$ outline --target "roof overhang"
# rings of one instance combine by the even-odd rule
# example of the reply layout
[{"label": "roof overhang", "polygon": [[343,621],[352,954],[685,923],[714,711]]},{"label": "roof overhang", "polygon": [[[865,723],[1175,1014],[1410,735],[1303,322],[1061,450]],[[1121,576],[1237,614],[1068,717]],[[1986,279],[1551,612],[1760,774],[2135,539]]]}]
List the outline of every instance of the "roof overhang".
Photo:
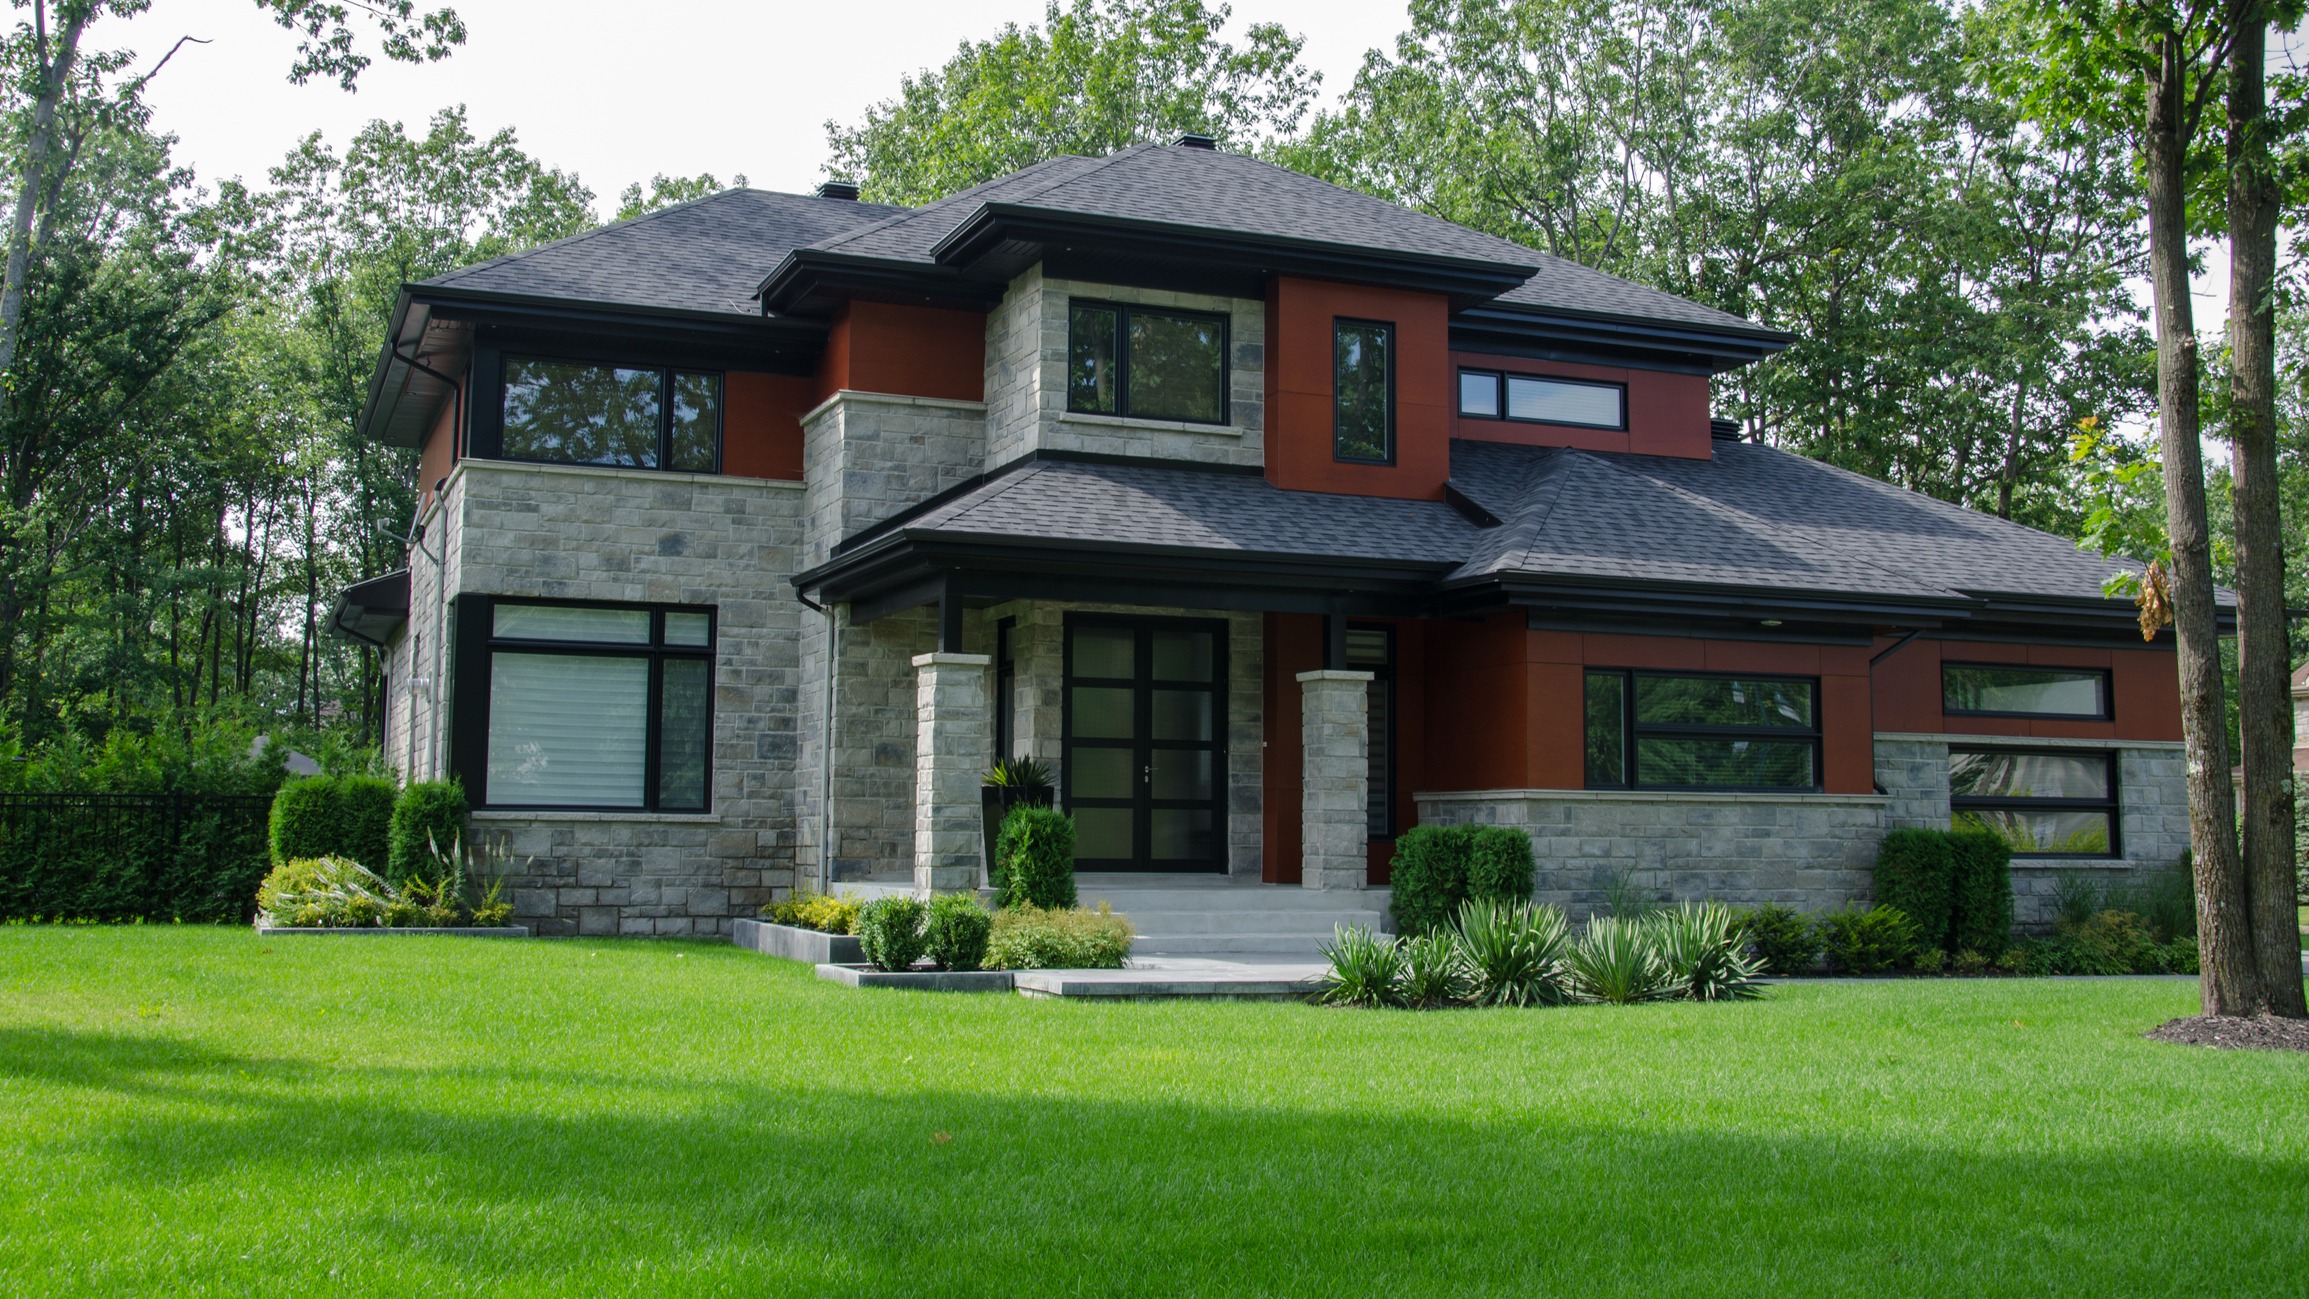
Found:
[{"label": "roof overhang", "polygon": [[410,603],[410,572],[405,568],[357,583],[339,592],[332,606],[328,625],[330,630],[338,635],[380,648],[406,622]]},{"label": "roof overhang", "polygon": [[1556,359],[1592,360],[1601,357],[1620,359],[1639,366],[1721,373],[1753,363],[1791,346],[1794,335],[1760,327],[1718,328],[1667,321],[1487,301],[1456,313],[1451,320],[1451,345],[1456,349]]}]

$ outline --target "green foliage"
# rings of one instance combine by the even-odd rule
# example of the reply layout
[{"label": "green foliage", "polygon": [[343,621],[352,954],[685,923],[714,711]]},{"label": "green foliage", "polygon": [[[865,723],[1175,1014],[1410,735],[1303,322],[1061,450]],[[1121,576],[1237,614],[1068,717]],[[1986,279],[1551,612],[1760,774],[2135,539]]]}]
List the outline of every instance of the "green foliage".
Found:
[{"label": "green foliage", "polygon": [[1923,946],[1937,948],[1947,943],[1950,932],[1954,856],[1948,832],[1928,829],[1894,829],[1881,842],[1874,871],[1875,902],[1899,911],[1910,919]]},{"label": "green foliage", "polygon": [[1590,918],[1579,940],[1568,948],[1567,957],[1573,991],[1583,1000],[1620,1004],[1655,1000],[1670,994],[1673,976],[1662,957],[1650,919],[1600,915]]},{"label": "green foliage", "polygon": [[[620,223],[672,205],[694,201],[722,192],[724,187],[715,175],[709,172],[692,177],[653,174],[646,191],[639,181],[627,185],[619,194],[617,209],[611,219]],[[748,187],[748,178],[741,173],[734,176],[731,187],[741,189]]]},{"label": "green foliage", "polygon": [[1950,962],[1950,969],[1953,974],[1966,977],[1983,975],[1993,968],[1990,959],[1979,950],[1967,948],[1957,951]]},{"label": "green foliage", "polygon": [[1747,909],[1741,916],[1742,927],[1764,970],[1771,974],[1785,977],[1806,974],[1812,970],[1820,954],[1820,943],[1816,927],[1811,919],[1795,909],[1779,903],[1766,903]]},{"label": "green foliage", "polygon": [[1047,910],[1073,908],[1077,901],[1074,865],[1076,834],[1072,819],[1053,808],[1018,803],[1005,815],[998,838],[993,882],[999,907],[1006,909],[1029,906]]},{"label": "green foliage", "polygon": [[2104,889],[2100,896],[2101,909],[2132,912],[2143,919],[2158,942],[2169,943],[2180,936],[2194,937],[2197,929],[2193,876],[2186,861],[2163,867],[2143,870],[2122,883]]},{"label": "green foliage", "polygon": [[919,205],[1063,153],[1098,157],[1140,142],[1166,143],[1183,131],[1211,135],[1225,148],[1243,149],[1294,129],[1314,97],[1317,77],[1296,63],[1303,42],[1275,24],[1252,24],[1240,48],[1220,38],[1229,10],[1193,0],[1075,0],[1066,8],[1051,0],[1040,27],[1007,24],[990,40],[966,43],[940,68],[903,79],[898,97],[869,106],[858,126],[828,125],[832,175],[856,178],[869,201]]},{"label": "green foliage", "polygon": [[1919,945],[1915,926],[1905,914],[1894,908],[1880,904],[1864,910],[1853,907],[1823,914],[1819,922],[1819,942],[1833,972],[1864,976],[1878,974],[1905,963]]},{"label": "green foliage", "polygon": [[401,790],[391,809],[386,877],[397,883],[419,876],[439,875],[464,842],[469,806],[460,782],[452,781],[413,782]]},{"label": "green foliage", "polygon": [[1049,763],[1027,756],[1019,756],[996,761],[982,776],[982,784],[987,786],[1029,789],[1047,789],[1053,787],[1053,773]]},{"label": "green foliage", "polygon": [[1467,899],[1504,903],[1524,903],[1531,899],[1535,883],[1535,864],[1532,840],[1526,832],[1507,826],[1482,826],[1473,828],[1468,844]]},{"label": "green foliage", "polygon": [[1745,929],[1740,914],[1719,902],[1688,903],[1663,911],[1645,921],[1663,967],[1668,995],[1698,1001],[1753,999],[1762,993],[1755,980],[1762,964],[1748,955]]},{"label": "green foliage", "polygon": [[1912,964],[1914,970],[1918,975],[1932,976],[1941,974],[1948,967],[1949,961],[1948,955],[1944,950],[1937,948],[1927,948],[1920,951],[1914,956]]},{"label": "green foliage", "polygon": [[337,928],[436,926],[455,924],[455,899],[444,900],[439,890],[427,890],[414,894],[400,890],[350,857],[331,857],[291,859],[275,867],[264,880],[257,894],[258,908],[274,927]]},{"label": "green foliage", "polygon": [[284,782],[283,747],[267,743],[253,727],[229,717],[216,717],[187,728],[165,727],[146,732],[127,725],[113,726],[99,739],[80,729],[68,730],[30,748],[15,734],[0,728],[0,793],[272,795]]},{"label": "green foliage", "polygon": [[299,858],[347,857],[366,866],[384,867],[389,861],[390,827],[397,791],[391,779],[365,776],[315,776],[289,782],[275,795],[269,827],[271,856],[276,864]]},{"label": "green foliage", "polygon": [[983,967],[989,969],[1075,969],[1122,968],[1135,934],[1127,919],[1102,902],[1095,911],[1078,908],[1039,908],[1028,903],[996,912]]},{"label": "green foliage", "polygon": [[2174,938],[2166,945],[2162,960],[2166,972],[2175,974],[2196,975],[2200,973],[2200,953],[2197,938],[2192,935],[2183,935]]},{"label": "green foliage", "polygon": [[1468,894],[1468,870],[1473,831],[1467,827],[1417,826],[1399,835],[1394,844],[1390,878],[1391,902],[1396,924],[1402,933],[1416,935],[1444,930]]},{"label": "green foliage", "polygon": [[924,924],[924,938],[928,954],[936,968],[943,970],[977,970],[983,966],[992,929],[992,918],[974,895],[969,893],[949,893],[935,896],[929,905]]},{"label": "green foliage", "polygon": [[1663,907],[1658,896],[1640,882],[1635,871],[1624,869],[1611,874],[1604,887],[1604,909],[1607,914],[1624,919],[1639,920],[1656,913]]},{"label": "green foliage", "polygon": [[802,928],[835,935],[847,935],[856,932],[855,926],[862,904],[854,895],[834,897],[805,890],[794,893],[785,899],[765,905],[761,911],[762,916],[772,923]]},{"label": "green foliage", "polygon": [[214,796],[182,792],[141,795],[18,794],[0,798],[0,916],[120,921],[141,919],[212,923],[244,923],[251,915],[250,900],[268,867],[265,800],[255,795]]},{"label": "green foliage", "polygon": [[1463,944],[1454,933],[1437,932],[1399,940],[1402,963],[1400,990],[1404,1003],[1416,1008],[1431,1008],[1456,1004],[1470,998],[1474,989],[1473,977]]},{"label": "green foliage", "polygon": [[2013,898],[2010,872],[2011,846],[2000,836],[1991,833],[1957,832],[1948,837],[1952,868],[1950,888],[1950,923],[1947,941],[1952,950],[1972,949],[1981,952],[2000,950],[2009,943],[2013,927]]},{"label": "green foliage", "polygon": [[864,904],[857,917],[856,928],[863,954],[870,963],[885,971],[903,971],[911,968],[927,949],[923,930],[928,908],[919,900],[907,895],[892,895],[874,899]]},{"label": "green foliage", "polygon": [[2066,929],[2072,929],[2085,923],[2103,909],[2104,891],[2091,877],[2076,871],[2061,871],[2053,876],[2053,894],[2056,925]]},{"label": "green foliage", "polygon": [[[1401,942],[1362,927],[1343,927],[1335,930],[1334,939],[1320,948],[1330,967],[1324,977],[1320,1000],[1328,1004],[1370,1008],[1399,1006],[1406,1003],[1406,953]],[[1447,935],[1431,935],[1449,944]]]},{"label": "green foliage", "polygon": [[1570,944],[1567,921],[1559,908],[1483,898],[1469,898],[1456,912],[1457,944],[1469,976],[1471,998],[1479,1005],[1558,1005],[1571,999],[1567,952]]}]

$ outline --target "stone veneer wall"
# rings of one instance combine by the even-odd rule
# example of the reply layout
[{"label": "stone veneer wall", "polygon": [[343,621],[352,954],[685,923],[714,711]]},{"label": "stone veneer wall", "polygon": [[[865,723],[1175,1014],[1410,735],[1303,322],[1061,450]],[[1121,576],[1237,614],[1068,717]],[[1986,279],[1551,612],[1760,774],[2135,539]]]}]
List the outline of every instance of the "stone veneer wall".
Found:
[{"label": "stone veneer wall", "polygon": [[[1046,278],[1037,265],[1013,281],[1003,301],[988,316],[986,356],[986,464],[996,467],[1036,449],[1072,450],[1248,466],[1262,465],[1265,397],[1264,301]],[[1230,322],[1229,424],[1224,426],[1070,413],[1065,409],[1070,298],[1074,297],[1227,314]]]},{"label": "stone veneer wall", "polygon": [[[437,603],[440,589],[508,596],[713,605],[718,610],[711,812],[703,814],[478,811],[475,834],[507,852],[517,920],[545,933],[717,935],[791,883],[796,746],[794,713],[801,607],[777,589],[773,575],[793,572],[801,538],[802,493],[799,484],[718,476],[466,460],[455,471],[424,546],[447,560],[438,578],[423,557],[412,564],[412,622],[403,644],[442,645],[442,674],[450,668]],[[401,769],[421,778],[434,772],[423,734],[414,762],[404,739],[395,756]],[[447,725],[446,689],[437,724]]]}]

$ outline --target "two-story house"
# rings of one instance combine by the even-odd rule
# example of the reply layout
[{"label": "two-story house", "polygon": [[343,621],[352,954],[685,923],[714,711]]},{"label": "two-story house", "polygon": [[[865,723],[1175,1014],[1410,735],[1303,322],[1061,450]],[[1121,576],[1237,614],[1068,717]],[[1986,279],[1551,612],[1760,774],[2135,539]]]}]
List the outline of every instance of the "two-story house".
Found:
[{"label": "two-story house", "polygon": [[390,761],[409,778],[461,777],[482,827],[511,841],[520,918],[546,932],[716,933],[784,889],[898,878],[947,889],[980,880],[979,773],[998,754],[1047,760],[1078,828],[1080,867],[1348,890],[1385,885],[1393,837],[1416,823],[1501,822],[1534,836],[1541,897],[1583,908],[1628,872],[1658,892],[1827,907],[1866,895],[1875,842],[1889,826],[1987,823],[2018,843],[2024,895],[2049,887],[2042,865],[2116,869],[2177,860],[2187,840],[2171,641],[2143,645],[2130,603],[2102,595],[2111,566],[2065,541],[1754,443],[1711,417],[1711,377],[1764,360],[1791,340],[1738,318],[1188,138],[1099,158],[1060,157],[916,210],[869,205],[834,183],[810,197],[735,190],[406,287],[362,417],[365,436],[421,451],[421,506],[405,569],[347,590],[335,621],[384,653]]}]

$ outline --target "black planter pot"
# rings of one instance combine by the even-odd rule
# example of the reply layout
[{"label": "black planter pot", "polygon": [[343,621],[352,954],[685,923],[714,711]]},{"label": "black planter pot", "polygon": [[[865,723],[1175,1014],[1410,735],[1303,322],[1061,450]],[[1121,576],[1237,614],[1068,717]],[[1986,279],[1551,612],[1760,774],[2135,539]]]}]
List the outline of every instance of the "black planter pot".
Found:
[{"label": "black planter pot", "polygon": [[981,788],[984,855],[990,885],[996,858],[996,846],[1000,827],[1010,807],[1020,805],[1051,807],[1054,791],[1051,787],[1007,786],[986,785]]}]

